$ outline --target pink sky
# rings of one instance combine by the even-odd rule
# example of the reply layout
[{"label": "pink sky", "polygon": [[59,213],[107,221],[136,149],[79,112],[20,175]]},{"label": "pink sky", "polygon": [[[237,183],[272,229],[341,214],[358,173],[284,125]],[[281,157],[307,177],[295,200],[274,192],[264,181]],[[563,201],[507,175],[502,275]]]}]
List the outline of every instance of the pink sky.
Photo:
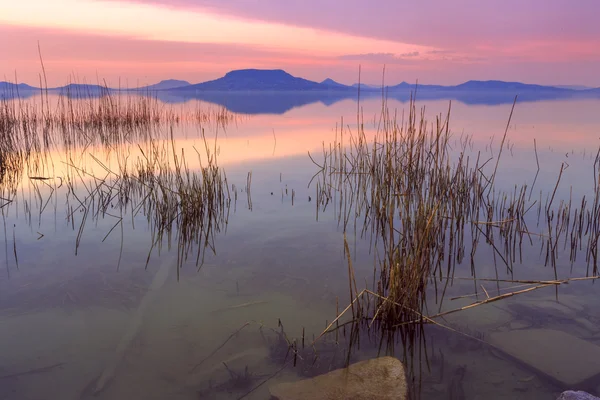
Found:
[{"label": "pink sky", "polygon": [[230,1],[220,0],[137,0],[127,1],[81,0],[0,0],[0,80],[15,80],[15,71],[20,82],[38,84],[41,70],[37,46],[39,40],[50,86],[63,84],[70,80],[97,82],[97,77],[113,86],[117,84],[135,86],[165,79],[183,79],[195,83],[220,77],[230,70],[244,68],[282,68],[294,75],[319,81],[329,77],[347,84],[357,81],[360,64],[363,82],[380,83],[384,64],[387,83],[410,82],[456,84],[471,79],[494,79],[545,84],[574,84],[600,87],[600,22],[600,2],[595,0],[485,0],[429,0],[406,2],[395,0],[380,0],[375,4],[362,0],[305,0],[301,1],[261,0]]}]

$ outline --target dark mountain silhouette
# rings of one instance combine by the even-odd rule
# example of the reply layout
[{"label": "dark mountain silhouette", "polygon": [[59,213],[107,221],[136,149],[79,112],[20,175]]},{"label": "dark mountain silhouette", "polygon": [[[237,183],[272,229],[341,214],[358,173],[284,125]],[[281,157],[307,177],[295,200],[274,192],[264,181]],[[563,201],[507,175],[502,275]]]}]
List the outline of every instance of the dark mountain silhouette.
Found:
[{"label": "dark mountain silhouette", "polygon": [[338,89],[345,90],[352,90],[351,88],[340,84],[339,86],[324,85],[316,82],[296,77],[282,70],[269,70],[246,69],[231,71],[221,78],[206,82],[180,88],[172,89],[178,91],[313,91]]},{"label": "dark mountain silhouette", "polygon": [[149,91],[162,90],[167,90],[172,89],[179,88],[192,85],[188,81],[171,79],[163,80],[158,83],[146,86],[135,88],[130,90],[138,91],[145,90],[143,91],[151,90]]},{"label": "dark mountain silhouette", "polygon": [[361,90],[366,89],[381,90],[381,85],[374,85],[362,83],[355,83],[351,86],[354,88],[358,88],[360,85]]},{"label": "dark mountain silhouette", "polygon": [[39,92],[39,89],[26,84],[22,83],[17,84],[9,82],[0,82],[0,91],[34,91],[38,90]]},{"label": "dark mountain silhouette", "polygon": [[402,82],[396,85],[390,86],[386,86],[387,91],[413,91],[416,89],[417,91],[428,90],[442,90],[450,88],[449,86],[435,85],[430,85],[414,83],[412,84],[406,82]]},{"label": "dark mountain silhouette", "polygon": [[[269,113],[279,114],[305,104],[319,102],[328,105],[343,99],[357,99],[358,83],[351,86],[341,84],[329,78],[320,83],[293,76],[280,69],[272,70],[245,69],[228,72],[225,76],[214,80],[191,85],[187,81],[167,80],[141,88],[121,90],[155,96],[164,101],[171,103],[185,102],[191,99],[199,99],[225,106],[231,111],[250,114]],[[538,85],[494,80],[486,81],[472,80],[455,86],[427,85],[403,82],[395,85],[385,85],[387,96],[404,102],[409,100],[416,90],[416,98],[422,100],[455,100],[468,104],[480,104],[491,105],[512,103],[517,94],[519,102],[576,98],[600,98],[600,88],[576,90],[572,88]],[[118,89],[111,89],[97,85],[79,84],[71,84],[67,86],[49,89],[49,92],[77,98],[96,97],[118,92]],[[5,99],[17,97],[26,97],[35,95],[40,89],[24,84],[17,85],[6,82],[0,82],[0,97]],[[381,86],[361,84],[361,98],[381,96]]]},{"label": "dark mountain silhouette", "polygon": [[98,85],[86,84],[70,84],[61,87],[51,88],[47,91],[53,92],[57,92],[60,94],[69,96],[74,97],[87,97],[91,96],[104,95],[109,93],[115,90],[102,86]]},{"label": "dark mountain silhouette", "polygon": [[582,85],[553,85],[554,87],[563,89],[582,90],[593,89],[593,87],[586,86]]},{"label": "dark mountain silhouette", "polygon": [[[426,92],[430,91],[441,92],[476,92],[480,91],[495,92],[499,91],[516,93],[527,92],[545,92],[566,93],[575,92],[575,89],[561,88],[554,86],[547,86],[531,84],[527,84],[518,82],[508,82],[495,80],[485,81],[481,81],[471,80],[458,85],[436,85],[404,82],[394,85],[386,85],[385,88],[387,92],[409,91]],[[367,85],[361,84],[361,90],[381,90],[381,86],[377,87],[374,85]],[[358,87],[358,84],[354,84],[353,87]]]},{"label": "dark mountain silhouette", "polygon": [[[323,90],[329,91],[335,90],[356,92],[358,86],[357,82],[351,86],[340,84],[329,77],[320,83],[294,76],[280,69],[271,70],[251,69],[244,69],[229,72],[221,78],[191,85],[188,81],[169,79],[155,84],[133,89],[122,89],[120,90],[185,91],[315,91]],[[419,92],[429,91],[446,92],[467,91],[471,92],[478,91],[496,92],[501,91],[509,92],[516,94],[523,92],[551,92],[559,94],[576,93],[594,93],[598,89],[591,89],[580,86],[569,87],[549,86],[495,80],[483,81],[472,80],[461,84],[452,86],[434,85],[428,85],[402,82],[397,85],[385,85],[386,91],[414,91],[416,87]],[[70,84],[66,86],[48,89],[52,91],[69,92],[97,92],[116,91],[120,89],[108,88],[99,85],[81,84]],[[40,89],[22,83],[17,85],[9,82],[0,82],[0,91],[19,90],[38,90]],[[382,86],[364,84],[360,83],[361,91],[380,91]]]},{"label": "dark mountain silhouette", "polygon": [[495,80],[481,81],[472,80],[449,88],[453,90],[466,91],[500,91],[498,90],[520,92],[527,91],[540,91],[562,93],[572,92],[575,91],[571,89],[559,88],[551,86],[546,86],[516,82],[508,82]]},{"label": "dark mountain silhouette", "polygon": [[337,82],[330,78],[328,78],[326,79],[320,83],[321,85],[326,86],[337,88],[349,88],[348,86]]},{"label": "dark mountain silhouette", "polygon": [[34,96],[39,93],[39,89],[28,85],[23,83],[19,84],[15,84],[10,82],[0,82],[0,100],[6,100],[20,98],[28,98]]}]

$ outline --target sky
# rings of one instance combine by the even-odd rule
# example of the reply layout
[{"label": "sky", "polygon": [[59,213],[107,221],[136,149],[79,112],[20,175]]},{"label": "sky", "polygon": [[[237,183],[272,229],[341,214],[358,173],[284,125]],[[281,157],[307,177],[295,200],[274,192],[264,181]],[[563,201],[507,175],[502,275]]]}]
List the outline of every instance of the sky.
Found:
[{"label": "sky", "polygon": [[600,0],[426,0],[416,1],[386,0],[178,0],[0,0],[0,79],[39,85],[42,72],[41,53],[48,86],[59,86],[69,82],[104,83],[131,87],[154,83],[164,79],[181,79],[196,83],[220,77],[230,70],[246,68],[283,69],[294,75],[317,81],[331,78],[348,85],[360,81],[373,84],[390,83],[458,84],[471,79],[517,81],[540,84],[600,86],[600,22]]}]

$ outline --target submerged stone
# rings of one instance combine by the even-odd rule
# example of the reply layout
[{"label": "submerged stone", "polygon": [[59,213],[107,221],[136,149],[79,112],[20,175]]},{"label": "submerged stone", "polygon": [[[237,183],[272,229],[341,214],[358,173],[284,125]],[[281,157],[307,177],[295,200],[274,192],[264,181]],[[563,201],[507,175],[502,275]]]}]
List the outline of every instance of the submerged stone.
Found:
[{"label": "submerged stone", "polygon": [[566,391],[562,393],[561,394],[557,400],[600,400],[600,398],[597,397],[590,394],[586,392],[580,391]]},{"label": "submerged stone", "polygon": [[546,329],[532,329],[528,330],[501,332],[495,332],[490,335],[489,340],[492,345],[525,364],[532,369],[549,377],[565,387],[580,387],[586,383],[592,382],[594,378],[600,376],[600,347],[577,337],[561,331]]},{"label": "submerged stone", "polygon": [[511,322],[515,317],[509,312],[492,304],[487,304],[477,307],[473,307],[454,314],[447,315],[445,318],[449,323],[454,324],[463,332],[467,328],[472,331],[486,332],[495,329]]},{"label": "submerged stone", "polygon": [[404,366],[396,357],[382,357],[355,363],[346,368],[340,369],[309,379],[287,383],[281,383],[270,387],[270,393],[276,400],[303,400],[307,399],[318,400],[403,400],[407,398],[407,387]]}]

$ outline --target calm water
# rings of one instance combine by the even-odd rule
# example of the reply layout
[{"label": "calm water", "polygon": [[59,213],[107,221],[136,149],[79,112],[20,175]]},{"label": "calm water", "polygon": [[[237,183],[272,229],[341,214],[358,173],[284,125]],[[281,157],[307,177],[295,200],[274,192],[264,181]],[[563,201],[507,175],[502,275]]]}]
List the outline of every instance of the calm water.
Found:
[{"label": "calm water", "polygon": [[[317,170],[307,153],[320,160],[323,147],[334,141],[340,124],[355,129],[357,102],[345,100],[326,105],[321,102],[295,107],[281,114],[240,115],[225,127],[214,124],[180,124],[173,132],[178,153],[182,148],[191,171],[201,166],[194,149],[206,148],[199,134],[202,127],[236,197],[229,210],[227,224],[214,234],[214,252],[207,251],[203,265],[198,269],[194,252],[183,264],[177,280],[177,238],[165,236],[160,249],[152,246],[151,230],[143,209],[118,208],[116,198],[111,199],[112,215],[94,215],[95,204],[86,202],[99,179],[118,169],[124,152],[138,158],[140,149],[130,142],[106,149],[96,144],[68,154],[57,145],[43,167],[28,176],[62,177],[62,183],[23,179],[10,204],[3,207],[0,288],[0,399],[85,399],[94,397],[94,388],[100,387],[96,399],[238,399],[282,367],[276,360],[281,321],[288,337],[300,340],[303,330],[308,344],[336,315],[336,301],[342,310],[348,303],[347,261],[344,254],[343,233],[332,205],[316,217],[315,187],[307,185]],[[422,351],[407,362],[421,380],[421,399],[453,398],[484,399],[548,398],[565,389],[547,375],[569,382],[560,366],[578,360],[573,369],[583,374],[594,372],[582,385],[589,391],[600,390],[600,328],[596,286],[592,281],[581,281],[555,288],[545,288],[449,315],[437,321],[450,329],[426,325],[424,339],[414,345]],[[499,186],[508,191],[523,183],[533,184],[537,169],[534,140],[541,169],[531,193],[531,202],[553,191],[562,163],[566,163],[555,201],[580,202],[583,195],[593,202],[593,164],[600,141],[600,100],[517,102],[498,172]],[[471,150],[490,156],[490,147],[499,148],[512,104],[489,106],[452,103],[451,126],[459,150],[461,136],[472,135]],[[540,236],[525,242],[522,262],[517,262],[511,277],[502,266],[495,268],[493,249],[482,245],[476,256],[477,277],[529,280],[554,279],[554,270],[545,266]],[[476,297],[451,298],[479,292],[478,299],[498,294],[496,283],[456,279],[441,298],[442,284],[430,285],[429,314],[471,304]],[[349,237],[358,281],[371,285],[375,257],[366,238]],[[561,243],[557,269],[559,278],[586,276],[585,254],[581,251],[573,267]],[[244,398],[268,399],[268,385],[305,377],[291,365]],[[381,100],[371,99],[361,104],[366,130],[375,131]],[[430,121],[448,111],[448,100],[420,101]],[[522,341],[518,335],[533,331],[544,346],[533,347],[533,355],[513,343]],[[376,356],[378,342],[365,339],[354,360]],[[187,103],[163,106],[219,110],[217,106],[192,100]],[[390,100],[387,106],[401,117],[408,104]],[[455,276],[470,278],[470,262],[466,257]],[[532,220],[529,231],[544,235],[547,227]],[[251,208],[245,189],[251,171]],[[86,173],[72,171],[67,165],[85,166]],[[403,358],[402,343],[396,343],[396,356]],[[559,348],[571,346],[564,340],[573,340],[573,352]],[[497,345],[493,349],[472,337]],[[221,346],[240,327],[244,329]],[[69,187],[79,196],[67,195]]]}]

